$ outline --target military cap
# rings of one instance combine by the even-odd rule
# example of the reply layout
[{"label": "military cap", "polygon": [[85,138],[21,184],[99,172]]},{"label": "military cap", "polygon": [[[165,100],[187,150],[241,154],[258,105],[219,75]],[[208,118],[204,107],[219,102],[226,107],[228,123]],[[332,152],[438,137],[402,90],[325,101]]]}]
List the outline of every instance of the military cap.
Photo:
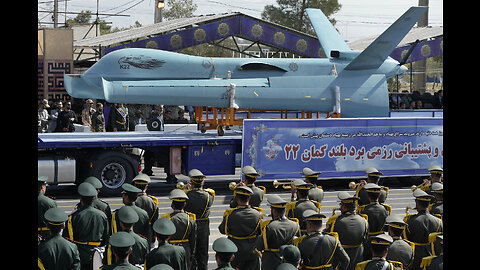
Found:
[{"label": "military cap", "polygon": [[157,234],[164,235],[171,235],[175,234],[176,230],[174,223],[169,219],[167,218],[160,218],[156,220],[153,225],[153,229]]},{"label": "military cap", "polygon": [[201,184],[204,180],[205,176],[200,170],[196,169],[191,169],[188,174],[192,181],[197,184]]},{"label": "military cap", "polygon": [[283,245],[279,247],[280,251],[280,255],[283,256],[284,260],[287,262],[293,262],[298,263],[299,259],[300,261],[301,255],[300,251],[297,246],[291,245]]},{"label": "military cap", "polygon": [[78,192],[81,196],[88,197],[92,197],[97,195],[97,191],[94,186],[89,183],[82,182],[78,187]]},{"label": "military cap", "polygon": [[248,166],[244,166],[242,170],[243,174],[251,176],[260,176],[260,174],[258,174],[256,170],[251,166],[247,165]]},{"label": "military cap", "polygon": [[234,191],[234,195],[239,194],[246,195],[250,196],[253,192],[251,188],[250,187],[241,185],[242,186],[237,186]]},{"label": "military cap", "polygon": [[109,238],[109,243],[111,246],[120,248],[129,247],[133,246],[135,243],[135,239],[127,232],[122,231],[114,234]]},{"label": "military cap", "polygon": [[229,239],[225,237],[222,237],[218,238],[213,242],[212,249],[217,252],[226,253],[234,253],[238,251],[238,249],[236,245]]},{"label": "military cap", "polygon": [[38,183],[45,184],[47,183],[48,177],[46,176],[38,176]]},{"label": "military cap", "polygon": [[143,191],[138,188],[128,183],[126,183],[122,185],[122,187],[123,191],[133,193],[139,193]]},{"label": "military cap", "polygon": [[429,201],[433,198],[433,196],[420,189],[416,189],[413,193],[413,197],[414,196],[416,200]]},{"label": "military cap", "polygon": [[279,196],[280,195],[274,194],[271,194],[267,195],[267,205],[268,205],[272,207],[279,208],[286,208],[287,201],[286,201]]},{"label": "military cap", "polygon": [[56,208],[51,208],[46,211],[44,215],[45,220],[49,223],[53,225],[62,225],[67,219],[68,221],[68,216],[66,215],[64,211],[59,208],[55,207]]},{"label": "military cap", "polygon": [[297,270],[298,268],[293,265],[289,263],[281,263],[281,265],[280,263],[276,269],[277,270]]},{"label": "military cap", "polygon": [[307,220],[323,220],[321,219],[326,218],[326,216],[311,209],[308,209],[303,212],[303,217]]},{"label": "military cap", "polygon": [[364,187],[364,188],[367,192],[376,193],[380,193],[381,187],[378,185],[374,183],[367,183]]},{"label": "military cap", "polygon": [[120,221],[127,224],[131,224],[136,223],[139,219],[139,217],[135,210],[132,207],[128,206],[123,206],[118,210],[117,215]]},{"label": "military cap", "polygon": [[372,167],[368,167],[365,172],[366,172],[368,176],[379,176],[383,174],[383,173],[377,170],[376,168]]},{"label": "military cap", "polygon": [[431,174],[441,174],[443,173],[443,169],[438,165],[430,165],[428,169]]},{"label": "military cap", "polygon": [[393,238],[389,235],[385,233],[382,233],[374,236],[370,236],[372,246],[373,244],[380,245],[391,245],[389,244],[393,243]]},{"label": "military cap", "polygon": [[308,183],[307,183],[304,181],[300,179],[297,179],[293,181],[293,186],[294,184],[295,188],[300,189],[310,189],[314,186],[312,184]]},{"label": "military cap", "polygon": [[183,190],[179,189],[173,189],[170,193],[169,198],[170,200],[175,201],[185,201],[189,199],[185,192]]},{"label": "military cap", "polygon": [[132,182],[136,184],[147,184],[149,183],[151,179],[150,178],[147,174],[141,173],[139,174],[133,178]]},{"label": "military cap", "polygon": [[431,187],[432,190],[437,193],[443,193],[443,184],[439,183],[440,182],[436,182],[432,184]]},{"label": "military cap", "polygon": [[84,181],[84,182],[89,183],[93,186],[94,186],[94,188],[98,189],[102,188],[103,185],[102,184],[99,179],[93,176],[91,176],[87,178]]},{"label": "military cap", "polygon": [[388,216],[387,217],[385,222],[389,225],[388,226],[395,228],[402,229],[404,229],[408,224],[404,222],[402,218],[401,218],[396,215],[390,215]]},{"label": "military cap", "polygon": [[307,167],[306,167],[304,168],[303,168],[302,172],[305,176],[309,177],[307,176],[317,176],[322,173],[319,171],[314,171],[311,169]]},{"label": "military cap", "polygon": [[158,264],[150,268],[150,270],[173,270],[175,269],[170,266],[171,265],[164,264]]},{"label": "military cap", "polygon": [[338,199],[343,203],[353,203],[357,200],[359,200],[359,197],[354,196],[349,194],[348,192],[344,191],[339,191],[337,194]]}]

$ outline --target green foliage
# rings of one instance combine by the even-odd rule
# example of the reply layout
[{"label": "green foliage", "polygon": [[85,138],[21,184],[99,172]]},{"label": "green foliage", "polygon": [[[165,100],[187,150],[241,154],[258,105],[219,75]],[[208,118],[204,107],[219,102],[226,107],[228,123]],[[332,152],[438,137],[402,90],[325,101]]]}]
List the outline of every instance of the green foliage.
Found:
[{"label": "green foliage", "polygon": [[164,3],[166,3],[166,7],[167,8],[162,11],[162,17],[167,20],[172,19],[183,18],[188,17],[192,17],[197,8],[197,4],[193,4],[193,0],[169,0]]}]

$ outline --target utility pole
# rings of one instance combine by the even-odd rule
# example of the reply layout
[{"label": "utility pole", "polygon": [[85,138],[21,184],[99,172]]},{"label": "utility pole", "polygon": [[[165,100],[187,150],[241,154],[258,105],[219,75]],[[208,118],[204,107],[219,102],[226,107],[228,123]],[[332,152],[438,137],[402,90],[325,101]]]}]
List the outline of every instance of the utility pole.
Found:
[{"label": "utility pole", "polygon": [[[414,65],[415,72],[414,79],[414,90],[418,90],[421,94],[425,93],[426,89],[426,63],[427,59],[423,59],[415,62]],[[428,8],[427,10],[417,23],[417,27],[428,27]],[[418,2],[418,6],[427,6],[427,8],[429,4],[429,0],[419,0]]]},{"label": "utility pole", "polygon": [[57,28],[58,26],[58,0],[54,0],[54,12],[53,16],[54,24],[54,28]]},{"label": "utility pole", "polygon": [[154,23],[162,22],[162,11],[165,6],[164,0],[155,0],[154,11]]}]

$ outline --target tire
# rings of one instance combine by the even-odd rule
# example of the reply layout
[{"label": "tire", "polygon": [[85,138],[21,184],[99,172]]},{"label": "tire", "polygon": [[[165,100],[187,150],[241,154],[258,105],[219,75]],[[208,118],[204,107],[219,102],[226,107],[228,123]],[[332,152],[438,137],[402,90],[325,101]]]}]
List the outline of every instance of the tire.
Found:
[{"label": "tire", "polygon": [[161,121],[158,119],[154,119],[150,121],[148,121],[147,125],[147,129],[150,131],[160,131],[161,129]]},{"label": "tire", "polygon": [[136,174],[134,169],[135,167],[135,161],[131,158],[124,154],[117,152],[108,152],[103,154],[97,159],[92,162],[92,169],[93,175],[101,181],[103,186],[100,191],[104,194],[108,196],[115,196],[120,195],[122,190],[121,186],[125,183],[130,183]]}]

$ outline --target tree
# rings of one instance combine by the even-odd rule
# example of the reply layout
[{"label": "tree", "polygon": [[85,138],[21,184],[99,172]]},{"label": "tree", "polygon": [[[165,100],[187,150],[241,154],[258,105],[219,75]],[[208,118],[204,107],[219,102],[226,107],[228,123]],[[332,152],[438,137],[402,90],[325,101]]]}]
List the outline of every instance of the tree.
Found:
[{"label": "tree", "polygon": [[[88,11],[82,11],[73,19],[68,19],[67,22],[67,26],[70,26],[76,24],[90,24],[90,20],[92,19],[92,11],[86,10]],[[111,26],[106,24],[105,20],[99,20],[98,23],[100,26],[100,35],[108,33],[110,33],[111,29]]]},{"label": "tree", "polygon": [[314,35],[314,31],[308,19],[306,12],[306,8],[314,8],[321,9],[333,25],[337,22],[329,16],[340,10],[341,6],[338,2],[338,0],[277,0],[278,6],[270,5],[266,5],[262,14],[262,19],[288,27],[303,32]]},{"label": "tree", "polygon": [[162,17],[168,20],[171,19],[183,18],[188,17],[192,17],[194,12],[197,10],[197,6],[198,5],[194,4],[192,0],[170,0],[166,1],[166,8],[169,8],[162,11]]}]

